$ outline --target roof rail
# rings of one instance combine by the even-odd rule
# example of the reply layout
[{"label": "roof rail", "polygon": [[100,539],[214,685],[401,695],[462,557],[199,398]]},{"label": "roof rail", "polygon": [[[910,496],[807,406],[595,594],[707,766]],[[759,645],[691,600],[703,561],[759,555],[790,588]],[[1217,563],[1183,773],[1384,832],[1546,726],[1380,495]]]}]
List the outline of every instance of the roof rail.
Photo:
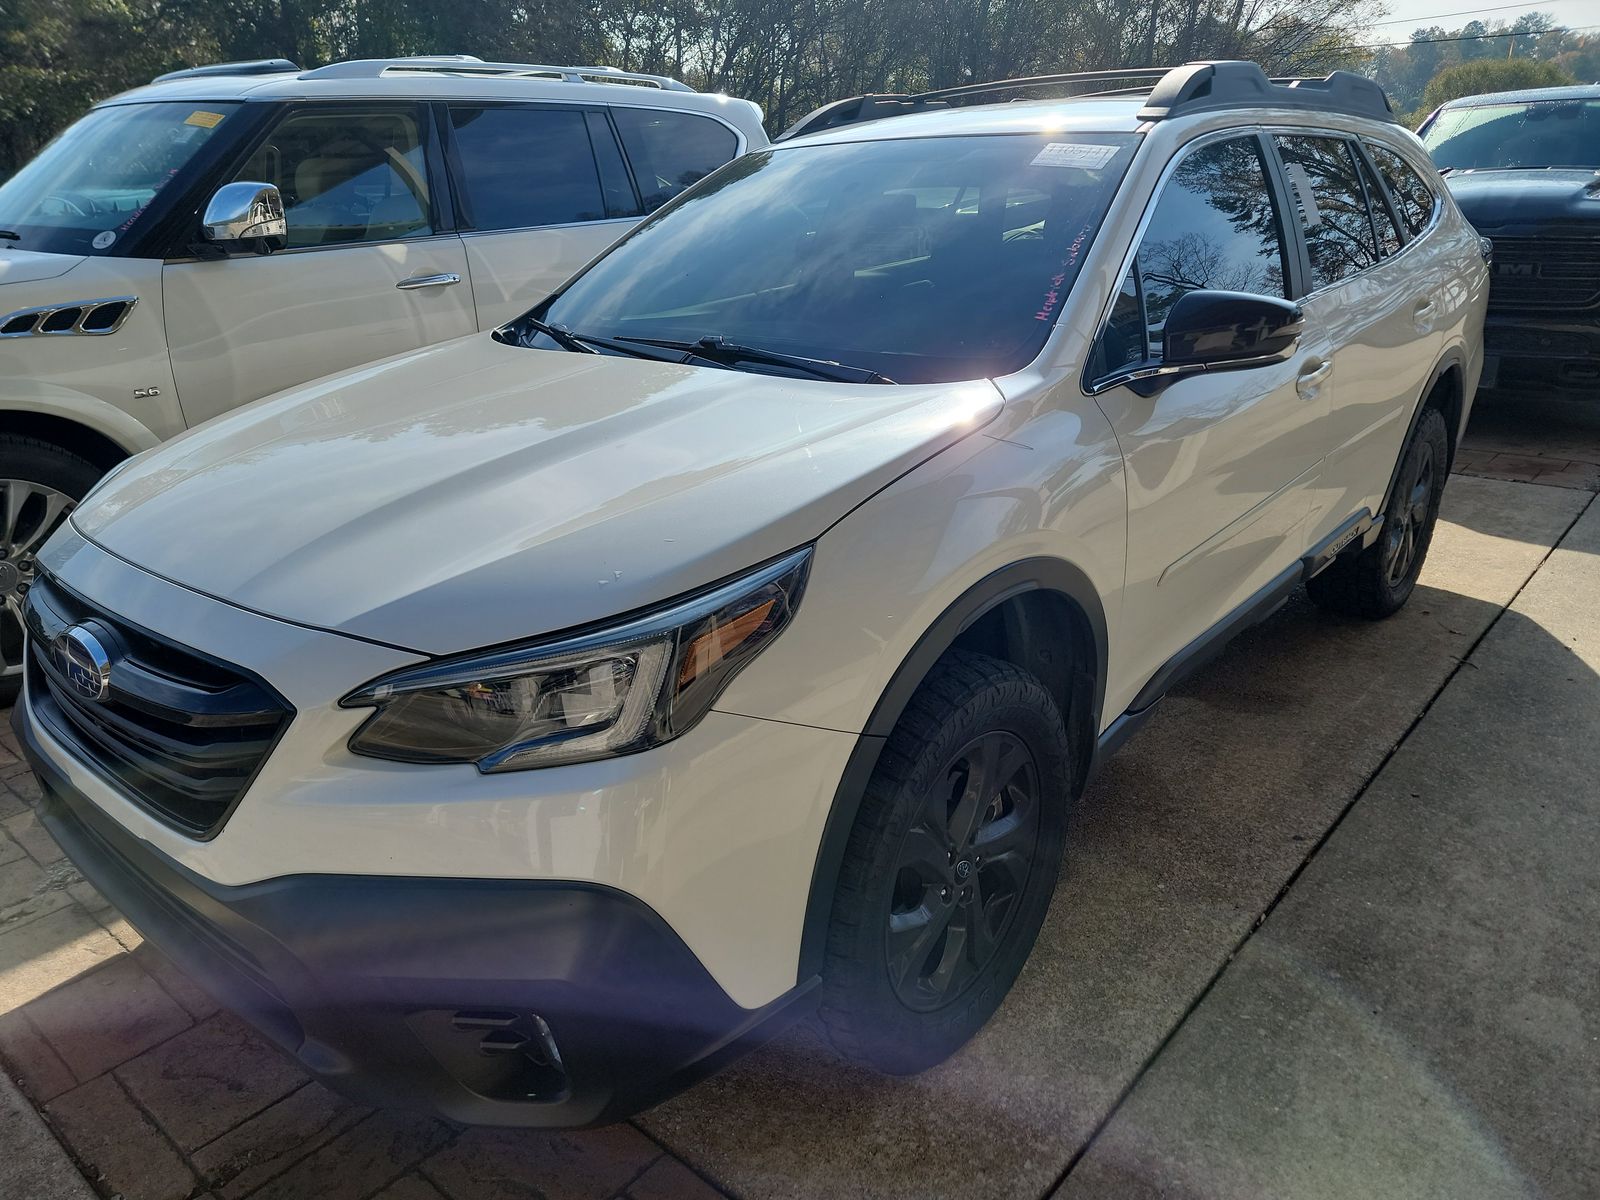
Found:
[{"label": "roof rail", "polygon": [[520,78],[581,83],[618,84],[685,92],[694,91],[688,85],[669,77],[624,71],[610,66],[571,66],[538,64],[486,62],[471,55],[401,57],[390,59],[354,60],[332,64],[303,73],[301,79],[376,78],[391,73],[402,74],[423,73],[462,77]]},{"label": "roof rail", "polygon": [[999,96],[1038,87],[1151,81],[1149,86],[1096,88],[1074,97],[1148,96],[1139,118],[1154,121],[1201,111],[1256,106],[1333,111],[1398,122],[1385,94],[1375,82],[1347,71],[1337,71],[1322,79],[1269,79],[1257,64],[1245,61],[1191,63],[1177,68],[1132,68],[1028,77],[960,86],[913,94],[868,94],[833,102],[812,111],[773,140],[781,141],[821,131],[931,109],[951,107],[951,102],[994,103]]},{"label": "roof rail", "polygon": [[266,59],[219,63],[177,70],[157,76],[151,83],[160,83],[179,79],[215,76],[249,76],[274,74],[297,73],[301,71],[300,66],[286,59]]}]

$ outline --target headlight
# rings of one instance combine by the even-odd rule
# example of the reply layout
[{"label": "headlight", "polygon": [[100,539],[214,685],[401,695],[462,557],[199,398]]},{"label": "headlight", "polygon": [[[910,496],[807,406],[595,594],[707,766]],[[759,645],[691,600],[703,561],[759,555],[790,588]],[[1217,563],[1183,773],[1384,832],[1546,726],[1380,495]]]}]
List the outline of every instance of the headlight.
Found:
[{"label": "headlight", "polygon": [[643,750],[684,733],[702,717],[734,675],[787,626],[803,592],[812,554],[807,547],[734,580],[656,611],[599,630],[407,668],[374,681],[340,701],[343,707],[373,707],[378,711],[350,738],[350,750],[361,755],[415,763],[475,763],[481,772],[499,772],[583,761]]}]

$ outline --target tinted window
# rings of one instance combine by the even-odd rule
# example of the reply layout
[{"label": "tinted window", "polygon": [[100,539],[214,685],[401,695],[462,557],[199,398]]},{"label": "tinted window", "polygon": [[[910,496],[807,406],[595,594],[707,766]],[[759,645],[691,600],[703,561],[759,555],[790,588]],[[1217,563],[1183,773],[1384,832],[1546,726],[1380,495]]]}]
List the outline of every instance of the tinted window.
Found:
[{"label": "tinted window", "polygon": [[[1027,135],[903,139],[792,147],[747,155],[619,243],[539,313],[545,320],[587,333],[693,342],[705,336],[873,369],[901,383],[971,379],[1018,370],[1037,354],[1072,288],[1077,272],[1137,143],[1130,135]],[[553,349],[543,337],[526,336],[526,344]]]},{"label": "tinted window", "polygon": [[1600,169],[1600,99],[1574,98],[1523,103],[1482,104],[1443,109],[1423,131],[1422,138],[1440,169],[1566,168]]},{"label": "tinted window", "polygon": [[1368,146],[1369,151],[1393,198],[1404,222],[1412,236],[1420,233],[1431,221],[1437,198],[1427,182],[1400,155],[1382,146]]},{"label": "tinted window", "polygon": [[1361,155],[1357,153],[1356,158],[1358,162],[1381,255],[1386,257],[1395,253],[1399,250],[1404,240],[1386,202],[1383,189],[1379,184],[1371,168]]},{"label": "tinted window", "polygon": [[648,213],[735,157],[738,139],[729,128],[709,118],[669,111],[617,108],[612,111]]},{"label": "tinted window", "polygon": [[1160,360],[1163,328],[1170,309],[1184,293],[1204,288],[1285,297],[1285,260],[1281,224],[1268,183],[1265,165],[1257,138],[1243,137],[1202,147],[1184,157],[1162,192],[1137,253],[1135,265],[1143,298],[1145,345],[1137,344],[1125,311],[1132,290],[1126,280],[1117,306],[1125,310],[1120,325],[1115,317],[1105,336],[1118,338],[1118,344],[1105,347],[1108,363],[1132,361],[1127,355]]},{"label": "tinted window", "polygon": [[582,110],[507,106],[472,108],[451,106],[451,114],[462,173],[461,186],[472,227],[481,230],[499,230],[604,219],[608,214],[585,116]]},{"label": "tinted window", "polygon": [[605,113],[590,111],[585,114],[592,146],[596,156],[608,217],[615,218],[638,216],[643,212],[617,141],[616,135]]},{"label": "tinted window", "polygon": [[21,234],[20,249],[79,255],[109,252],[127,236],[164,188],[186,175],[204,145],[222,133],[237,104],[142,103],[104,107],[90,112],[53,141],[0,189],[0,227]]},{"label": "tinted window", "polygon": [[1376,264],[1378,255],[1373,231],[1351,147],[1343,139],[1311,136],[1278,136],[1277,142],[1297,203],[1311,261],[1313,289],[1328,286]]},{"label": "tinted window", "polygon": [[284,196],[290,247],[388,240],[432,233],[427,173],[417,111],[412,109],[363,112],[339,109],[304,110],[286,117],[271,133],[235,178],[276,184]]}]

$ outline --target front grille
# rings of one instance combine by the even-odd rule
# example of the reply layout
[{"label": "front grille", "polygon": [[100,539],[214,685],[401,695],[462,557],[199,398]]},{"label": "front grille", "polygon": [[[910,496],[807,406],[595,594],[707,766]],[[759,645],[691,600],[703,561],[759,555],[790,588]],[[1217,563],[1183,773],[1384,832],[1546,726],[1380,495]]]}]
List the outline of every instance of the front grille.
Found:
[{"label": "front grille", "polygon": [[1509,237],[1496,235],[1493,239],[1493,257],[1489,309],[1498,312],[1538,311],[1583,309],[1600,305],[1600,236]]},{"label": "front grille", "polygon": [[[55,737],[118,789],[169,824],[194,837],[207,838],[217,833],[292,717],[293,709],[265,684],[228,665],[178,645],[102,611],[42,574],[28,593],[26,611],[30,648],[27,697],[34,715]],[[103,649],[111,664],[109,689],[101,700],[66,655],[63,635],[74,626],[84,629]]]}]

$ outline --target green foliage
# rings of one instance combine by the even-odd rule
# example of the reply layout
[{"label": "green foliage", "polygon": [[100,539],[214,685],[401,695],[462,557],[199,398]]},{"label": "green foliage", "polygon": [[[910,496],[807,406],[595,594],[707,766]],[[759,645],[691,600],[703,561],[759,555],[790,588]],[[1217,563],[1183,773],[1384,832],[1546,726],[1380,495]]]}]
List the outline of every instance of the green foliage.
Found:
[{"label": "green foliage", "polygon": [[1480,59],[1446,68],[1435,75],[1423,91],[1421,109],[1424,116],[1445,102],[1462,97],[1495,92],[1566,85],[1577,82],[1570,73],[1554,63],[1527,59]]}]

